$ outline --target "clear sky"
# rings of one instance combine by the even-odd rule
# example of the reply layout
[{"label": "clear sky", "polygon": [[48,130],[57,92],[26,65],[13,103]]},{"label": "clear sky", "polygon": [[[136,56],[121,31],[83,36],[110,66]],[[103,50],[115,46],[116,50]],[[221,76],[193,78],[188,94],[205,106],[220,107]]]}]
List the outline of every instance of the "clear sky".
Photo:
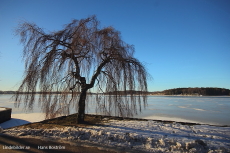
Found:
[{"label": "clear sky", "polygon": [[149,91],[159,91],[172,88],[185,87],[218,87],[230,89],[230,0],[0,0],[0,90],[16,90],[22,79],[24,70],[24,64],[21,59],[22,51],[22,46],[19,42],[19,37],[14,35],[14,30],[20,21],[24,21],[33,22],[48,31],[58,30],[62,29],[64,25],[70,22],[74,19],[80,19],[88,17],[92,15],[96,15],[101,24],[101,27],[112,26],[120,32],[124,41],[135,46],[135,57],[145,64],[148,71],[152,76],[153,79],[148,82]]}]

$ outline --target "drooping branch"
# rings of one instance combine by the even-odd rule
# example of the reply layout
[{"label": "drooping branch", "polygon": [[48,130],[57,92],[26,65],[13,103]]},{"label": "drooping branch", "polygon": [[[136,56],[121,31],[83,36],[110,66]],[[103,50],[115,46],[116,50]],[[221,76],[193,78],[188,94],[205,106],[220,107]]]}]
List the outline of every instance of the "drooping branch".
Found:
[{"label": "drooping branch", "polygon": [[94,86],[95,82],[95,81],[97,78],[99,74],[101,74],[102,69],[109,61],[110,63],[110,59],[107,59],[103,61],[98,67],[96,71],[92,77],[90,83],[89,85],[88,83],[88,88],[92,88]]},{"label": "drooping branch", "polygon": [[[20,86],[16,95],[16,102],[18,107],[21,102],[25,102],[26,107],[31,109],[35,102],[36,91],[40,92],[38,100],[43,110],[47,115],[47,117],[53,117],[56,115],[68,114],[71,107],[79,110],[81,106],[76,101],[85,101],[87,98],[87,92],[91,87],[93,91],[102,93],[107,96],[97,99],[98,108],[105,113],[109,113],[114,115],[129,116],[137,112],[137,108],[141,108],[146,105],[146,95],[141,94],[147,91],[147,73],[142,63],[133,57],[134,51],[134,47],[121,40],[120,32],[111,27],[99,28],[97,18],[94,16],[80,20],[74,20],[68,24],[61,30],[48,33],[34,24],[28,23],[20,24],[17,33],[21,38],[21,42],[24,46],[23,53],[23,57],[25,61],[25,69],[24,78]],[[122,95],[128,93],[132,93],[127,98]],[[134,95],[131,91],[141,91]],[[71,93],[71,99],[67,94]]]},{"label": "drooping branch", "polygon": [[75,54],[68,54],[64,51],[63,53],[62,51],[62,57],[65,58],[67,57],[71,59],[72,61],[73,59],[73,61],[75,65],[74,64],[75,68],[75,72],[72,72],[74,77],[80,81],[81,76],[80,73],[80,69],[78,59],[73,55]]}]

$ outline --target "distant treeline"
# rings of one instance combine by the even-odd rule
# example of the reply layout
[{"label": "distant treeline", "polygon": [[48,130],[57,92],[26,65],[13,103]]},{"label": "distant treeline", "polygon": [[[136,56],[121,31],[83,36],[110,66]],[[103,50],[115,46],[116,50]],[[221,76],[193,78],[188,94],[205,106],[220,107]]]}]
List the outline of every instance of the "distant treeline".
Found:
[{"label": "distant treeline", "polygon": [[[152,92],[144,92],[131,90],[125,91],[116,91],[104,93],[104,94],[109,95],[117,94],[122,95],[131,95],[129,94],[137,95],[141,94],[150,95],[203,95],[212,96],[229,95],[230,97],[230,91],[229,89],[221,88],[214,88],[210,87],[206,88],[201,87],[203,88],[178,88],[170,89],[162,91]],[[0,94],[16,94],[16,91],[0,91]],[[56,94],[60,94],[63,92],[51,92],[49,93]],[[36,92],[36,94],[41,94],[44,92]],[[71,92],[65,92],[65,94],[71,94]],[[97,93],[87,93],[90,94],[99,94]],[[31,94],[29,93],[22,93],[25,94]],[[80,94],[80,92],[78,93],[74,93],[76,94]],[[47,94],[49,94],[48,91]]]},{"label": "distant treeline", "polygon": [[135,94],[133,95],[138,94],[149,94],[149,92],[145,92],[132,90],[129,90],[125,91],[118,91],[108,92],[104,94],[110,95],[109,94],[113,95],[116,94],[122,95],[126,95]]},{"label": "distant treeline", "polygon": [[[44,93],[49,94],[49,93],[56,94],[61,94],[64,92],[55,91],[53,92],[33,92],[36,94],[40,94]],[[15,94],[18,92],[15,91],[0,91],[0,94]],[[21,94],[31,94],[31,92],[19,92]],[[65,92],[65,94],[70,94],[73,92]],[[75,92],[75,94],[80,94],[80,92]],[[89,94],[91,94],[90,92]]]},{"label": "distant treeline", "polygon": [[[130,90],[126,91],[116,91],[103,93],[107,95],[112,94],[112,95],[115,94],[125,95],[134,94],[140,94],[144,93],[142,94],[148,94],[152,92],[145,92]],[[0,94],[15,94],[18,92],[14,91],[0,91]],[[46,92],[46,94],[52,93],[53,94],[62,94],[62,92],[59,92],[55,91],[57,92]],[[31,93],[24,92],[20,92],[20,94],[29,94]],[[45,92],[43,92],[34,92],[37,94],[41,94]],[[70,94],[73,92],[65,92],[65,94]],[[90,94],[98,94],[96,93],[87,93]],[[77,92],[74,93],[76,94],[80,94],[80,92],[75,93]]]},{"label": "distant treeline", "polygon": [[165,90],[162,92],[166,95],[200,95],[215,96],[226,95],[230,95],[230,91],[229,89],[221,88],[214,88],[211,87],[207,88],[177,88],[173,89]]},{"label": "distant treeline", "polygon": [[[103,93],[103,94],[108,95],[113,95],[117,94],[122,95],[127,95],[134,94],[132,95],[141,94],[150,94],[153,92],[148,92],[136,91],[132,90],[128,90],[126,91],[116,91]],[[14,91],[0,91],[0,94],[15,94],[18,92]],[[62,92],[58,91],[59,92],[55,91],[53,92],[46,92],[46,94],[51,94],[49,93],[56,94],[62,94]],[[30,93],[24,92],[20,92],[20,94],[32,94],[29,92]],[[45,92],[43,92],[34,92],[37,94],[41,94]],[[65,92],[65,94],[72,94],[72,92]],[[94,93],[90,92],[87,94],[97,94],[99,93]],[[80,92],[75,92],[75,94],[80,94]],[[99,94],[101,94],[100,92]]]},{"label": "distant treeline", "polygon": [[14,94],[16,92],[14,91],[0,91],[0,94]]}]

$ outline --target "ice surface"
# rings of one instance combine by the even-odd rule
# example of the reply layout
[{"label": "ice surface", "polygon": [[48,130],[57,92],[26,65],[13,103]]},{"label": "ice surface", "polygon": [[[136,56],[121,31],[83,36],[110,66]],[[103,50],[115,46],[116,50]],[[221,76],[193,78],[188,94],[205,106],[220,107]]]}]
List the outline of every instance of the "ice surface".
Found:
[{"label": "ice surface", "polygon": [[[210,96],[196,97],[174,96],[148,96],[147,101],[148,105],[147,105],[146,109],[134,117],[137,118],[143,118],[147,117],[150,119],[158,119],[156,118],[149,118],[152,116],[165,117],[170,118],[174,118],[186,120],[190,120],[195,123],[219,125],[230,125],[230,117],[229,119],[230,113],[230,96],[216,97]],[[12,95],[0,95],[0,106],[5,107],[12,108],[12,114],[19,114],[24,113],[24,104],[22,103],[19,108],[15,108],[13,98],[12,100]],[[93,96],[87,100],[89,101],[86,111],[87,114],[95,114],[96,112],[94,108],[96,107],[95,102],[95,97]],[[42,111],[39,105],[38,98],[39,100],[39,95],[36,95],[33,109],[33,113],[41,113]],[[70,110],[70,114],[76,113],[76,108],[72,107]]]},{"label": "ice surface", "polygon": [[5,121],[7,122],[0,123],[0,127],[4,128],[3,129],[12,127],[21,125],[33,122],[37,122],[41,121],[45,119],[44,114],[45,113],[31,113],[29,114],[11,114],[11,120]]},{"label": "ice surface", "polygon": [[158,120],[171,121],[182,122],[195,123],[198,121],[193,120],[183,119],[183,118],[169,117],[155,116],[145,116],[147,117],[143,117],[143,119]]},{"label": "ice surface", "polygon": [[25,114],[12,114],[12,118],[20,119],[29,121],[30,122],[37,122],[41,121],[45,119],[45,114],[43,113],[27,113],[29,114],[23,113]]}]

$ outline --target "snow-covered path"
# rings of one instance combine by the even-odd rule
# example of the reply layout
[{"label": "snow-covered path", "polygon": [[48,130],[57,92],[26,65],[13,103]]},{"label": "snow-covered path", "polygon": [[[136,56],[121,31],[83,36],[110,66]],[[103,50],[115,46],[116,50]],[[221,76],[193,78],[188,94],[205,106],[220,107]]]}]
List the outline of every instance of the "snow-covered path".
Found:
[{"label": "snow-covered path", "polygon": [[124,148],[136,149],[140,149],[149,152],[217,152],[230,152],[230,127],[221,127],[205,125],[183,125],[179,123],[166,124],[161,122],[151,121],[138,121],[134,120],[130,121],[121,120],[110,120],[105,122],[103,126],[89,126],[82,128],[67,127],[63,128],[43,129],[18,129],[20,128],[5,129],[3,132],[6,134],[21,136],[32,136],[45,137],[56,138],[71,141],[77,141],[86,142],[103,145],[104,146],[110,146]]}]

